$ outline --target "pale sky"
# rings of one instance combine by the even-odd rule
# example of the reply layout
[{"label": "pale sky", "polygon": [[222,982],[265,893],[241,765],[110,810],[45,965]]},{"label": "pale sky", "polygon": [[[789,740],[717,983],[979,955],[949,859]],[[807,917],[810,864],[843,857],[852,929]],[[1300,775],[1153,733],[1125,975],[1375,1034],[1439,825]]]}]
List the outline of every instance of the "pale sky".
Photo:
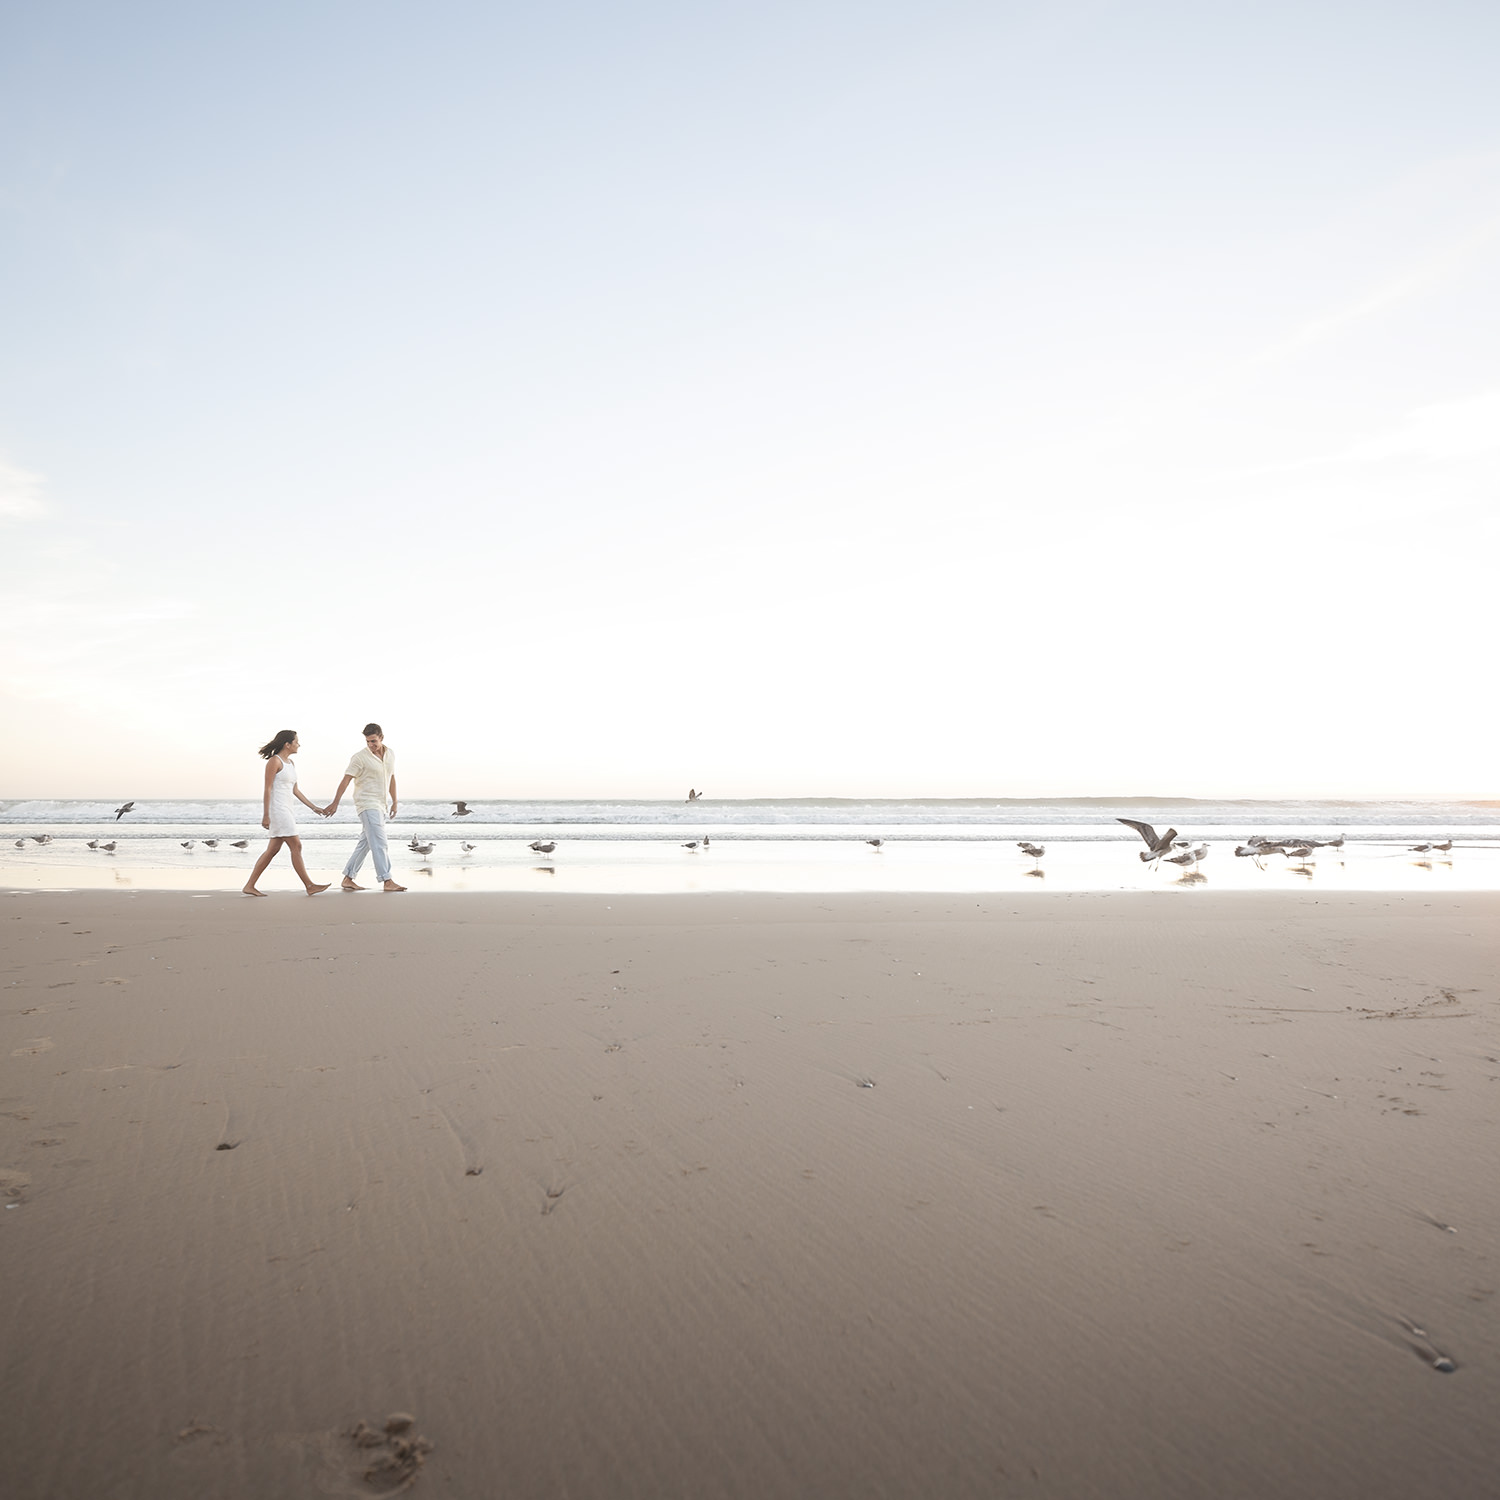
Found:
[{"label": "pale sky", "polygon": [[0,6],[0,690],[0,796],[258,796],[256,745],[281,726],[302,731],[304,781],[331,786],[371,716],[402,751],[406,796],[777,795],[1500,795],[1494,667],[1500,502],[1500,10],[1490,1],[1387,4],[658,3],[66,3]]}]

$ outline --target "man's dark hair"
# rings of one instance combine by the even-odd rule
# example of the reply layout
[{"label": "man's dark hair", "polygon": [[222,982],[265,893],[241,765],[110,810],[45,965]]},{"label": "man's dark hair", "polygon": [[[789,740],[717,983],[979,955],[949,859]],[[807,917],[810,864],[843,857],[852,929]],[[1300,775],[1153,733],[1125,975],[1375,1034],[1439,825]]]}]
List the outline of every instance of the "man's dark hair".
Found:
[{"label": "man's dark hair", "polygon": [[383,731],[381,727],[378,723],[371,722],[366,725],[362,732],[365,736],[374,735],[380,735],[383,739]]}]

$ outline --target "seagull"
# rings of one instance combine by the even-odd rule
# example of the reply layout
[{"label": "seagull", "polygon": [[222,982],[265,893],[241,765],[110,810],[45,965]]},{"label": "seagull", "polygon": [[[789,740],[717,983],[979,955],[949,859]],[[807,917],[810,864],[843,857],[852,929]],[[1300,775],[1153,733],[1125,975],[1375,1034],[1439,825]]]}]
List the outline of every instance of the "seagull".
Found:
[{"label": "seagull", "polygon": [[703,795],[696,790],[691,788],[685,801],[690,802],[698,800]]},{"label": "seagull", "polygon": [[25,841],[24,839],[19,839],[15,841],[15,847],[19,849],[24,849]]},{"label": "seagull", "polygon": [[135,805],[134,801],[128,801],[124,804],[115,810],[115,817],[117,822],[125,814],[133,810]]},{"label": "seagull", "polygon": [[879,849],[883,846],[884,839],[876,837],[865,841],[871,848]]},{"label": "seagull", "polygon": [[181,847],[188,851],[192,851],[195,846],[195,841],[191,840],[181,842]]},{"label": "seagull", "polygon": [[[50,834],[44,834],[42,835],[32,835],[32,840],[40,845],[48,845],[54,840]],[[1451,847],[1451,840],[1450,843],[1447,847]]]},{"label": "seagull", "polygon": [[534,841],[528,846],[531,850],[540,854],[551,854],[557,846],[555,841],[542,842],[540,841]]},{"label": "seagull", "polygon": [[1207,856],[1210,851],[1208,844],[1203,844],[1192,851],[1195,865],[1202,862]]},{"label": "seagull", "polygon": [[1313,852],[1312,846],[1306,845],[1295,845],[1282,851],[1288,858],[1304,862],[1310,857]]},{"label": "seagull", "polygon": [[1453,847],[1453,840],[1450,836],[1445,842],[1432,844],[1432,849],[1436,851],[1445,852],[1451,851]]},{"label": "seagull", "polygon": [[212,840],[204,840],[204,847],[215,850],[218,846],[220,841],[216,839]]},{"label": "seagull", "polygon": [[1415,846],[1409,846],[1409,852],[1426,853],[1436,846],[1430,843],[1422,843]]},{"label": "seagull", "polygon": [[412,839],[407,847],[414,852],[419,852],[419,843],[418,836],[414,834]]},{"label": "seagull", "polygon": [[1017,846],[1022,852],[1038,861],[1044,856],[1046,847],[1025,841],[1020,841]]},{"label": "seagull", "polygon": [[465,841],[461,843],[461,850],[466,853],[471,852],[476,848],[476,845],[471,842]]},{"label": "seagull", "polygon": [[1186,850],[1179,854],[1166,857],[1168,862],[1186,868],[1197,862],[1194,853],[1190,850]]},{"label": "seagull", "polygon": [[472,811],[464,801],[458,801],[454,803],[455,810],[450,816],[462,817],[470,815]]},{"label": "seagull", "polygon": [[99,849],[103,852],[108,852],[113,853],[117,846],[115,841],[111,841],[99,845]]},{"label": "seagull", "polygon": [[414,844],[412,847],[414,852],[421,854],[425,860],[427,856],[431,854],[435,848],[435,844],[431,843],[425,844]]},{"label": "seagull", "polygon": [[709,836],[705,835],[702,840],[702,845],[704,849],[708,849],[710,845],[710,840]]},{"label": "seagull", "polygon": [[242,850],[248,847],[248,840],[241,840],[233,843],[231,847]]},{"label": "seagull", "polygon": [[1278,852],[1279,846],[1264,845],[1254,840],[1249,843],[1238,845],[1233,852],[1238,857],[1251,857],[1259,859],[1263,855],[1267,853]]},{"label": "seagull", "polygon": [[681,844],[681,847],[686,849],[695,851],[698,849],[699,845],[697,841]]},{"label": "seagull", "polygon": [[97,849],[99,846],[99,840],[91,840],[87,842],[86,848]]},{"label": "seagull", "polygon": [[1177,832],[1174,827],[1159,836],[1150,824],[1123,818],[1116,818],[1120,822],[1136,830],[1147,844],[1147,851],[1139,855],[1144,863],[1163,857],[1172,846]]}]

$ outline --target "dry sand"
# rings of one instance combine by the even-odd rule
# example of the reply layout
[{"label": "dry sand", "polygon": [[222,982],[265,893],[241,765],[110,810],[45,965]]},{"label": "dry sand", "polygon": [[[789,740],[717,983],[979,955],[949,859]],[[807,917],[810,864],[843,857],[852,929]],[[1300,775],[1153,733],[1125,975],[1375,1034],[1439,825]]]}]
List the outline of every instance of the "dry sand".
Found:
[{"label": "dry sand", "polygon": [[[227,1500],[377,1493],[377,1483],[452,1497],[1151,1497],[1461,1500],[1500,1493],[1499,896],[1193,894],[1162,895],[593,897],[32,895],[0,901],[5,936],[0,1014],[0,1474],[10,1500]],[[402,1435],[360,1448],[346,1433],[401,1409],[417,1418]]]}]

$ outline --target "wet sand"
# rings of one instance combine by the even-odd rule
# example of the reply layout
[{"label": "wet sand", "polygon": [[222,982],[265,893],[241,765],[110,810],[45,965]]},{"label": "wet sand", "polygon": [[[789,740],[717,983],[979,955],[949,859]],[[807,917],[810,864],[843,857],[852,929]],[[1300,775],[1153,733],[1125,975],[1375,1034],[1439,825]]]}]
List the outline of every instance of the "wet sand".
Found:
[{"label": "wet sand", "polygon": [[[1500,896],[1276,893],[774,896],[279,895],[273,899],[80,891],[6,897],[0,1000],[0,1393],[6,1494],[15,1497],[285,1497],[410,1491],[460,1497],[1118,1497],[1329,1500],[1491,1495],[1500,1451],[1500,1204],[1494,1191],[1500,1072]],[[416,1421],[388,1438],[379,1428],[397,1410]]]}]

